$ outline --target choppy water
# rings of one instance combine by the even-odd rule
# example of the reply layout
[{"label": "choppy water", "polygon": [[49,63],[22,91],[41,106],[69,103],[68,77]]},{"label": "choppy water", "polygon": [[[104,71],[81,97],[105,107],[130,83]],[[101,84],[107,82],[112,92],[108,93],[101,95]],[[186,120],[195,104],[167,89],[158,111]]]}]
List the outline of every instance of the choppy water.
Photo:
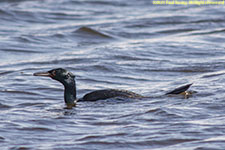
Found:
[{"label": "choppy water", "polygon": [[[52,149],[56,150],[67,149],[85,150],[94,149],[115,149],[122,150],[132,149],[171,150],[177,149],[182,150],[225,150],[225,55],[225,27],[224,6],[213,5],[205,6],[153,6],[151,1],[147,0],[55,0],[42,0],[38,1],[26,0],[1,0],[0,5],[0,121],[0,149],[20,150],[25,149]],[[93,102],[78,102],[77,107],[70,110],[64,109],[63,92],[63,85],[50,79],[31,76],[36,71],[45,71],[59,67],[66,68],[75,74],[76,78],[79,98],[89,91],[106,88],[116,88],[129,90],[143,95],[156,96],[155,98],[142,100],[108,100]],[[157,97],[178,86],[193,82],[191,89],[199,92],[189,99],[183,99],[179,97]]]}]

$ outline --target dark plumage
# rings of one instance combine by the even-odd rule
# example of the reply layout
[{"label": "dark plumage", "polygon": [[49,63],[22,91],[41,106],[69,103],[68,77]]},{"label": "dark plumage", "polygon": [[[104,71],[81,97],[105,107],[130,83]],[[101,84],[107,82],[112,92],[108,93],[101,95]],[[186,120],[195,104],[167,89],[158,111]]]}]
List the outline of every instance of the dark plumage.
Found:
[{"label": "dark plumage", "polygon": [[173,94],[179,94],[188,90],[189,88],[193,83],[189,84],[188,84],[177,88],[167,93],[166,94],[166,95]]},{"label": "dark plumage", "polygon": [[[130,91],[114,89],[110,89],[98,90],[91,92],[83,96],[83,98],[77,100],[76,93],[76,89],[75,76],[74,74],[62,68],[56,68],[58,69],[53,69],[47,72],[40,72],[34,73],[34,76],[41,76],[50,77],[53,79],[58,81],[63,84],[65,89],[64,92],[64,100],[68,107],[72,107],[75,106],[76,102],[77,101],[93,101],[102,100],[110,98],[118,97],[129,98],[144,98],[144,96],[140,95]],[[186,91],[191,85],[190,83],[189,85],[183,86],[165,94],[179,94]]]},{"label": "dark plumage", "polygon": [[115,97],[119,97],[132,98],[142,98],[144,97],[140,95],[130,91],[125,90],[111,89],[106,89],[102,90],[98,90],[91,92],[87,94],[81,99],[79,100],[90,101],[94,101],[102,99],[100,100],[102,100]]}]

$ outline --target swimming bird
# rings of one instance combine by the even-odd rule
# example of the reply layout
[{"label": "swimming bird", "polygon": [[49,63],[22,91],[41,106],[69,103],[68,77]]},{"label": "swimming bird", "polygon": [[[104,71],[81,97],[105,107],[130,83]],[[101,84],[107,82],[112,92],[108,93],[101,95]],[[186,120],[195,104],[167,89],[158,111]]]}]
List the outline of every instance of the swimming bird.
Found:
[{"label": "swimming bird", "polygon": [[[75,106],[77,101],[93,101],[102,100],[110,98],[120,97],[125,98],[146,98],[146,97],[127,90],[109,89],[97,90],[89,93],[83,96],[83,98],[79,99],[77,99],[76,94],[76,88],[75,75],[65,69],[61,68],[56,68],[58,69],[53,69],[49,71],[45,72],[39,72],[32,74],[35,76],[40,76],[49,77],[53,79],[54,80],[58,81],[64,85],[64,100],[68,108]],[[183,86],[172,91],[168,93],[166,93],[166,95],[171,94],[179,94],[186,91],[192,84],[188,84],[188,85]]]}]

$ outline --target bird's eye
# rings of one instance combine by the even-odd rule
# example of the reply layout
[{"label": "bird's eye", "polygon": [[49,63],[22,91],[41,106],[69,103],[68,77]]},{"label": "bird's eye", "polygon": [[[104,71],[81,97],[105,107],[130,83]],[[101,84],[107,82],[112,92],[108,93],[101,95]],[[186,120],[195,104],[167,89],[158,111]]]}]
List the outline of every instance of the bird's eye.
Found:
[{"label": "bird's eye", "polygon": [[65,78],[68,79],[70,77],[68,73],[66,76],[65,74]]}]

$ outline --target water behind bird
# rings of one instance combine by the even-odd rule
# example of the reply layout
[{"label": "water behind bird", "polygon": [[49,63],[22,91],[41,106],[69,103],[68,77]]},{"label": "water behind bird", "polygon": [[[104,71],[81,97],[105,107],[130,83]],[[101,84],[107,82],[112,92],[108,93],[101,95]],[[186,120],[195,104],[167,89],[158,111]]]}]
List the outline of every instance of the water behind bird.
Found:
[{"label": "water behind bird", "polygon": [[[122,149],[140,149],[169,150],[180,149],[184,150],[191,149],[224,149],[225,145],[224,128],[225,123],[224,112],[225,96],[224,85],[225,81],[224,68],[225,64],[224,35],[224,6],[220,5],[197,6],[165,5],[158,6],[152,5],[152,1],[144,0],[140,1],[134,0],[129,1],[121,0],[112,1],[106,0],[65,0],[55,1],[51,0],[41,1],[17,0],[11,1],[5,0],[0,2],[0,85],[0,149],[7,149]],[[47,78],[38,78],[31,75],[35,72],[44,71],[60,67],[65,68],[72,72],[76,75],[78,97],[82,97],[86,93],[95,90],[107,88],[126,89],[144,95],[152,97],[147,99],[114,99],[92,102],[79,102],[76,107],[70,110],[64,109],[65,105],[63,101],[63,86],[59,83]],[[198,92],[187,100],[180,97],[160,97],[165,93],[179,86],[189,83],[194,83],[191,89]]]}]

